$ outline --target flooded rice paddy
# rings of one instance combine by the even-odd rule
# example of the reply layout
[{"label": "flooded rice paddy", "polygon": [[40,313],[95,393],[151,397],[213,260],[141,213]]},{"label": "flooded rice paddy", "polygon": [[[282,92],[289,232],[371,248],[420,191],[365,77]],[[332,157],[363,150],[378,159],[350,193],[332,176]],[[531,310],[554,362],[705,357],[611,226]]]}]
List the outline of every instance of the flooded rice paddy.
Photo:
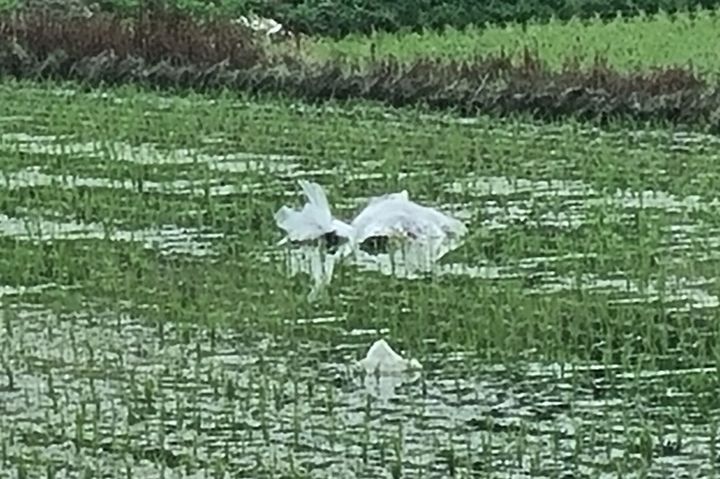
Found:
[{"label": "flooded rice paddy", "polygon": [[[250,103],[227,97],[163,97],[126,88],[100,94],[9,83],[0,88],[0,397],[0,477],[341,477],[345,478],[452,477],[716,477],[720,370],[718,275],[720,265],[719,139],[687,132],[620,127],[602,130],[569,123],[551,125],[422,115],[367,106],[313,108],[274,101]],[[370,196],[407,189],[411,198],[442,209],[465,221],[471,231],[436,263],[410,268],[407,254],[369,254],[338,261],[321,248],[282,246],[272,215],[281,204],[300,205],[297,178],[311,178],[325,186],[337,216],[349,219]],[[380,338],[422,368],[384,375],[367,372],[357,364]]]}]

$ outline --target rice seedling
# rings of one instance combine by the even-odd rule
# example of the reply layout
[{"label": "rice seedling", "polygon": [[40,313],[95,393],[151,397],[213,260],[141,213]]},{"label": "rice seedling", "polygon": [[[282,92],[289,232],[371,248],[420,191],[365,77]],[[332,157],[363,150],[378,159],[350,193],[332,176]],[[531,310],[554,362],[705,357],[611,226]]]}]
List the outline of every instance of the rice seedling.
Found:
[{"label": "rice seedling", "polygon": [[[710,476],[717,468],[718,374],[718,223],[716,137],[669,128],[653,130],[619,122],[600,129],[574,122],[541,124],[519,119],[463,118],[361,104],[350,107],[296,105],[284,100],[249,102],[227,94],[172,97],[128,87],[89,92],[38,84],[14,83],[0,87],[2,114],[23,120],[0,123],[0,279],[0,467],[18,476],[65,474],[116,477],[209,475],[401,477],[558,476],[616,474],[664,477],[673,472]],[[301,267],[291,271],[272,214],[295,197],[298,177],[320,182],[339,217],[353,217],[370,196],[407,189],[418,201],[451,212],[470,226],[464,244],[441,259],[430,274],[406,278],[382,256],[336,265],[325,295],[313,303],[305,298],[312,279]],[[423,370],[375,378],[354,366],[380,338],[404,357],[417,359]]]},{"label": "rice seedling", "polygon": [[410,61],[430,55],[447,59],[468,59],[493,52],[520,54],[525,49],[537,51],[542,59],[558,69],[571,57],[583,64],[590,64],[597,53],[605,56],[610,65],[621,70],[650,69],[660,66],[690,67],[706,75],[714,76],[718,66],[718,58],[711,47],[718,37],[718,19],[715,9],[701,10],[686,13],[641,15],[610,20],[589,19],[551,20],[546,23],[510,23],[504,26],[468,27],[462,30],[447,28],[443,32],[391,33],[380,32],[369,35],[351,34],[341,39],[311,38],[303,45],[307,55],[316,58],[330,58],[345,57],[364,61],[391,56]]}]

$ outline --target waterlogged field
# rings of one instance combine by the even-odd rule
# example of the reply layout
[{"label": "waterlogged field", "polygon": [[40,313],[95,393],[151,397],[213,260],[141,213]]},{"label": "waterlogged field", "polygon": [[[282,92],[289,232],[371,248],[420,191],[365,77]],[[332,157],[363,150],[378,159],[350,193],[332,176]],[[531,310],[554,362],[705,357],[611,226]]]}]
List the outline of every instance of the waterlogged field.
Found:
[{"label": "waterlogged field", "polygon": [[[627,126],[601,130],[569,123],[551,125],[435,116],[360,106],[314,108],[272,101],[252,103],[226,97],[166,97],[125,89],[99,93],[7,83],[0,90],[0,477],[714,477],[717,471],[720,361],[717,278],[720,266],[719,140],[713,137],[677,131],[632,129]],[[315,281],[299,257],[324,262],[323,252],[282,247],[272,216],[281,204],[300,205],[298,178],[310,178],[324,185],[337,216],[349,219],[369,196],[407,189],[411,197],[454,214],[468,223],[471,234],[427,275],[409,274],[386,256],[335,264],[332,279],[312,301],[307,296]],[[366,376],[355,364],[380,337],[423,369],[389,377]]]}]

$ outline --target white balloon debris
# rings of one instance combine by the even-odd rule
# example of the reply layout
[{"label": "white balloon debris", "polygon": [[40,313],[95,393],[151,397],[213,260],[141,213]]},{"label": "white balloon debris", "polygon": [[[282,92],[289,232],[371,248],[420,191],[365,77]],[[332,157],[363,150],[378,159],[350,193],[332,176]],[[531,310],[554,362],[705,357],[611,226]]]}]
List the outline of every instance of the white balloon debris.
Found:
[{"label": "white balloon debris", "polygon": [[232,22],[247,27],[256,32],[261,33],[270,38],[271,37],[285,36],[290,37],[294,36],[292,32],[288,30],[280,23],[273,19],[258,16],[254,14],[249,14],[251,15],[238,17]]},{"label": "white balloon debris", "polygon": [[349,241],[354,248],[372,238],[401,238],[407,240],[420,240],[454,238],[464,236],[467,232],[467,227],[460,221],[432,208],[420,205],[410,200],[406,190],[398,192],[370,198],[366,207],[348,224],[333,217],[323,188],[316,183],[300,179],[299,183],[307,199],[307,203],[298,211],[283,205],[275,214],[276,224],[288,234],[284,241],[307,241],[333,235]]},{"label": "white balloon debris", "polygon": [[422,365],[415,359],[406,360],[392,349],[383,338],[373,343],[364,359],[357,361],[356,365],[364,369],[364,378],[363,382],[365,389],[369,394],[385,400],[394,396],[396,389],[405,383],[414,382],[421,376]]},{"label": "white balloon debris", "polygon": [[300,242],[313,240],[332,233],[347,239],[353,232],[352,227],[343,222],[333,218],[326,195],[322,187],[316,183],[300,180],[299,183],[308,201],[299,212],[284,205],[274,215],[277,226],[286,231],[287,235],[283,241]]},{"label": "white balloon debris", "polygon": [[[431,273],[438,259],[459,246],[460,240],[467,232],[467,227],[460,221],[432,208],[420,205],[410,200],[407,190],[369,198],[367,204],[349,224],[333,217],[325,191],[319,184],[301,179],[299,183],[307,201],[299,211],[284,205],[274,215],[275,222],[286,234],[280,243],[299,243],[303,248],[310,242],[321,240],[326,244],[341,245],[333,254],[327,254],[319,248],[316,255],[300,254],[291,256],[289,264],[291,275],[301,271],[309,273],[315,282],[309,299],[317,298],[320,290],[330,282],[334,266],[337,261],[352,255],[354,263],[364,269],[375,270],[407,278],[417,277],[419,273]],[[391,246],[387,252],[370,254],[362,247],[384,243]],[[303,262],[296,260],[306,258]]]},{"label": "white balloon debris", "polygon": [[422,365],[415,359],[406,360],[392,349],[384,339],[380,339],[373,343],[364,359],[357,362],[368,373],[390,374],[404,372],[410,369],[421,369]]}]

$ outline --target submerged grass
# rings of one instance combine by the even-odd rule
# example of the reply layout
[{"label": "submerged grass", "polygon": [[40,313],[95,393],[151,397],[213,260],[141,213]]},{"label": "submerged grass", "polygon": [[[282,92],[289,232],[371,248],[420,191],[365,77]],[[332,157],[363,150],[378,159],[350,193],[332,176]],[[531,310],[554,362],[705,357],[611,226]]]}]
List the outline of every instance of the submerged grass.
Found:
[{"label": "submerged grass", "polygon": [[[484,117],[469,119],[359,104],[349,107],[299,105],[284,101],[248,102],[230,94],[165,96],[130,87],[90,91],[8,81],[1,88],[0,179],[0,328],[0,465],[16,474],[60,473],[120,476],[215,474],[300,477],[485,476],[634,475],[665,477],[672,472],[711,476],[716,464],[720,349],[717,326],[720,216],[715,186],[720,176],[715,137],[676,130],[636,130],[626,123],[595,130],[574,122],[544,124]],[[384,264],[337,264],[332,283],[316,303],[307,301],[310,279],[302,272],[291,276],[272,215],[280,205],[298,203],[296,180],[307,176],[325,185],[337,216],[350,217],[368,196],[406,188],[416,200],[451,211],[467,221],[471,232],[463,245],[442,260],[438,274],[414,280],[387,273]],[[367,390],[348,368],[377,337],[386,337],[397,350],[424,363],[422,374],[396,386],[393,400],[383,402]]]},{"label": "submerged grass", "polygon": [[[1,200],[5,211],[24,218],[33,211],[101,224],[110,228],[145,228],[164,223],[186,228],[207,228],[235,238],[250,251],[272,244],[274,228],[271,216],[275,206],[290,199],[277,189],[303,171],[316,171],[322,177],[338,179],[328,184],[329,194],[336,199],[341,190],[347,198],[403,186],[438,201],[465,205],[486,198],[488,210],[471,213],[473,222],[486,223],[488,211],[520,216],[505,228],[491,232],[475,229],[473,241],[464,250],[489,257],[490,261],[510,261],[532,253],[549,256],[580,247],[582,252],[607,256],[601,260],[588,258],[580,262],[599,268],[597,273],[611,273],[629,260],[641,267],[653,250],[663,248],[662,229],[670,215],[689,207],[689,212],[713,198],[711,190],[691,201],[650,195],[643,200],[657,205],[628,215],[618,208],[624,203],[632,204],[648,187],[681,197],[700,175],[713,178],[712,153],[700,150],[693,154],[649,148],[661,139],[641,141],[626,133],[588,145],[588,134],[578,126],[565,126],[542,135],[511,124],[494,126],[486,119],[464,127],[399,113],[395,119],[373,117],[373,110],[357,116],[320,109],[289,110],[279,106],[271,109],[222,99],[211,102],[187,99],[187,106],[168,111],[143,124],[124,121],[161,103],[159,98],[138,94],[128,105],[77,94],[69,105],[48,103],[44,116],[35,123],[36,130],[61,130],[78,116],[93,111],[112,120],[92,133],[104,154],[74,153],[72,145],[84,143],[88,138],[67,139],[59,151],[26,155],[16,143],[5,149],[8,160],[4,173],[7,195]],[[523,199],[549,175],[582,184],[579,190],[567,192],[580,198],[606,194],[618,197],[619,205],[597,203],[590,212],[593,222],[573,217],[561,197],[542,204],[530,204],[528,213],[508,210],[516,199]],[[284,158],[258,160],[266,167],[241,166],[245,159],[224,160],[221,153],[203,162],[172,155],[173,144],[183,149],[212,131],[224,144],[218,151],[266,152]],[[109,138],[128,138],[130,143],[158,141],[167,164],[160,168],[141,156],[145,149],[114,159]],[[513,183],[488,184],[488,192],[473,194],[473,175],[523,177],[531,181],[524,193],[513,193]],[[7,90],[2,100],[12,109],[25,94],[22,103],[37,104],[48,92],[24,90],[19,95]],[[646,239],[639,250],[620,256],[606,255],[639,235]],[[203,130],[187,128],[182,119],[191,114],[203,117]],[[39,185],[36,176],[20,174],[33,168],[55,182]],[[699,213],[687,217],[713,228],[717,223]],[[190,182],[191,187],[170,180],[174,160],[178,177]],[[679,154],[683,159],[683,171],[665,172],[678,162]],[[239,246],[230,242],[223,254],[239,254]],[[250,261],[255,253],[246,253],[248,273],[258,266]],[[211,167],[223,163],[234,163],[236,171]],[[443,186],[448,179],[469,176],[469,180]],[[577,261],[568,261],[559,271],[578,267]],[[354,205],[340,202],[340,212],[354,209]],[[372,171],[378,178],[352,179]],[[166,185],[155,190],[141,186],[154,183]],[[283,138],[269,149],[269,138]],[[42,150],[41,140],[32,140],[37,150]],[[510,196],[496,196],[506,187]],[[518,277],[508,282],[521,287]],[[98,179],[95,183],[81,181],[90,177]],[[608,222],[613,229],[597,229]],[[220,256],[218,266],[229,266]],[[175,138],[163,133],[173,129]],[[518,134],[526,139],[517,145]],[[468,333],[458,328],[459,337]]]}]

